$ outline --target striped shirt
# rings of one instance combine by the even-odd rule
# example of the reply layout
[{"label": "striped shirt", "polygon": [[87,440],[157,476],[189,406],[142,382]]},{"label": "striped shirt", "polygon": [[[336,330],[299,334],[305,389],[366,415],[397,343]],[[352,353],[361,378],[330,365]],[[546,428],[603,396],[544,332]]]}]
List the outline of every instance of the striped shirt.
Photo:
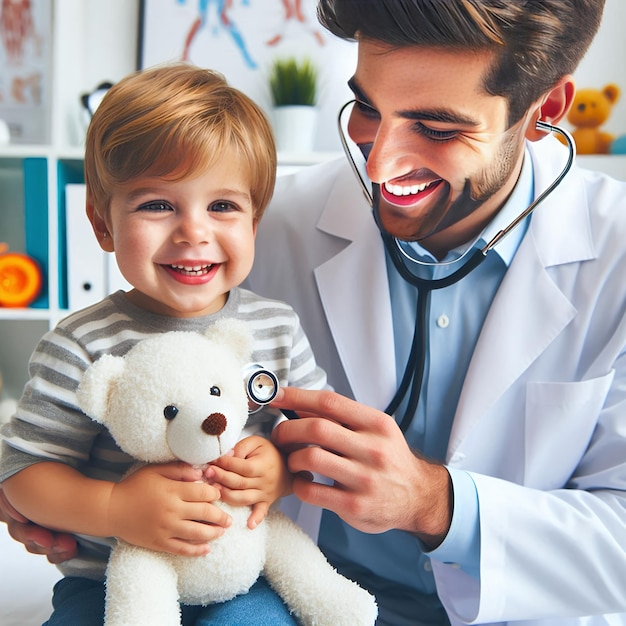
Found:
[{"label": "striped shirt", "polygon": [[[16,413],[0,432],[3,438],[0,460],[0,481],[41,460],[67,463],[87,476],[98,479],[118,481],[135,460],[120,450],[106,428],[92,420],[77,407],[76,390],[86,368],[104,354],[122,356],[141,340],[167,331],[185,331],[202,332],[220,318],[237,318],[249,324],[254,338],[252,360],[275,373],[280,384],[319,390],[327,385],[325,373],[318,367],[297,315],[290,306],[278,301],[266,299],[239,287],[231,291],[224,307],[215,314],[192,318],[174,318],[151,313],[132,304],[121,291],[88,308],[67,317],[41,339],[29,362],[30,379],[19,402]],[[103,579],[112,539],[80,536],[78,557],[58,566],[64,575]],[[264,410],[250,415],[246,431],[269,433],[277,416],[274,411]]]}]

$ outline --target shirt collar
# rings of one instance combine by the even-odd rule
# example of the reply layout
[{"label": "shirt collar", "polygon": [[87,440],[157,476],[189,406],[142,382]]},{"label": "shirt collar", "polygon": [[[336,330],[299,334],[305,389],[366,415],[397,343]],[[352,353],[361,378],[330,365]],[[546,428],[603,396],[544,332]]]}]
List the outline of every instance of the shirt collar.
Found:
[{"label": "shirt collar", "polygon": [[[534,179],[531,156],[526,148],[521,171],[517,182],[510,196],[502,208],[474,242],[469,245],[466,243],[459,247],[451,250],[440,263],[454,263],[464,257],[471,250],[484,247],[498,232],[504,229],[511,223],[531,204],[534,194]],[[509,266],[518,248],[525,233],[528,221],[526,219],[523,224],[513,230],[492,248],[501,258],[507,267]],[[412,256],[428,264],[437,263],[435,258],[417,242],[403,242],[399,244]]]}]

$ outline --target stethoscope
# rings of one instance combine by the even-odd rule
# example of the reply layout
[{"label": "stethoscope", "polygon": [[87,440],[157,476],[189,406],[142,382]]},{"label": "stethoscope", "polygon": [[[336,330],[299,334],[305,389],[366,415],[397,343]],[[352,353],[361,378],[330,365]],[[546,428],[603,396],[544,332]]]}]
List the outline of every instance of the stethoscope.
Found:
[{"label": "stethoscope", "polygon": [[378,214],[378,204],[366,183],[352,152],[342,124],[345,109],[356,102],[352,99],[340,109],[338,116],[339,134],[343,149],[368,203],[372,208],[375,220],[392,263],[402,278],[417,289],[417,308],[413,340],[403,376],[395,394],[384,412],[393,416],[408,395],[408,400],[403,416],[398,422],[402,431],[406,432],[416,412],[423,382],[426,356],[428,300],[431,292],[455,284],[480,265],[485,259],[487,255],[498,243],[527,218],[548,195],[560,184],[571,168],[575,155],[575,144],[569,133],[561,128],[540,120],[536,121],[536,128],[547,133],[555,132],[563,137],[569,150],[568,159],[558,176],[537,198],[506,227],[498,232],[484,247],[475,250],[463,265],[447,276],[440,278],[424,278],[416,276],[408,267],[407,262],[414,260],[402,250],[401,241],[391,235],[384,230]]}]

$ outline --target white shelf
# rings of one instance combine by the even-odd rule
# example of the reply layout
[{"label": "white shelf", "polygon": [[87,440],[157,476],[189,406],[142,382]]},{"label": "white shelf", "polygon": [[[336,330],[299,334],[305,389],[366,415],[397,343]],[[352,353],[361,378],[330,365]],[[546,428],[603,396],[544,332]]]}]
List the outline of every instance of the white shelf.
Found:
[{"label": "white shelf", "polygon": [[38,321],[49,321],[51,316],[51,312],[49,308],[4,308],[0,307],[0,320]]}]

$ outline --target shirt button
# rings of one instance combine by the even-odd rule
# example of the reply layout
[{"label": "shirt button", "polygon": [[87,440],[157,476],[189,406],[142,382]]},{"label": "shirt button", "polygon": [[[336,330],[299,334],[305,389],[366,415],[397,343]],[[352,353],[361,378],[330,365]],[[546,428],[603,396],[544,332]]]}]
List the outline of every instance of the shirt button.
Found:
[{"label": "shirt button", "polygon": [[444,314],[442,314],[437,318],[436,322],[438,327],[441,328],[446,328],[448,327],[450,322],[448,316]]},{"label": "shirt button", "polygon": [[431,572],[432,570],[432,564],[429,558],[424,562],[423,567],[426,572]]}]

